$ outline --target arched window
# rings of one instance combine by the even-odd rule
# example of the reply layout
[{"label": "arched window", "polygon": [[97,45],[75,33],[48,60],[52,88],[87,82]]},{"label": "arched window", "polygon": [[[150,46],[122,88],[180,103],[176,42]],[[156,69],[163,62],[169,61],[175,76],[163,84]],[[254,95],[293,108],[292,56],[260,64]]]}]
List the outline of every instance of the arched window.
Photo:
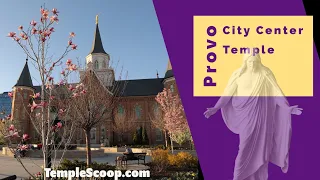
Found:
[{"label": "arched window", "polygon": [[26,111],[25,112],[25,107],[23,105],[22,110],[22,115],[21,113],[22,119],[25,119]]},{"label": "arched window", "polygon": [[170,88],[171,92],[174,92],[174,85],[172,84],[171,83]]},{"label": "arched window", "polygon": [[104,59],[102,62],[102,68],[106,68],[106,61]]},{"label": "arched window", "polygon": [[94,64],[94,68],[97,69],[99,69],[99,63],[97,59]]},{"label": "arched window", "polygon": [[91,141],[91,143],[96,143],[96,128],[92,128],[90,131]]},{"label": "arched window", "polygon": [[158,128],[156,130],[156,141],[163,141],[163,135],[162,131]]},{"label": "arched window", "polygon": [[120,103],[118,106],[118,113],[119,115],[123,115],[124,113],[124,108]]},{"label": "arched window", "polygon": [[101,140],[104,140],[106,137],[106,131],[105,126],[102,126],[101,129]]},{"label": "arched window", "polygon": [[153,108],[154,112],[154,113],[156,116],[159,115],[160,111],[160,108],[158,103],[156,101],[154,104],[154,110]]},{"label": "arched window", "polygon": [[135,104],[135,110],[134,108],[135,112],[136,118],[139,119],[141,118],[142,110],[141,106],[137,104],[136,106]]},{"label": "arched window", "polygon": [[27,99],[28,97],[28,95],[25,91],[24,93],[23,96],[24,94],[24,99]]}]

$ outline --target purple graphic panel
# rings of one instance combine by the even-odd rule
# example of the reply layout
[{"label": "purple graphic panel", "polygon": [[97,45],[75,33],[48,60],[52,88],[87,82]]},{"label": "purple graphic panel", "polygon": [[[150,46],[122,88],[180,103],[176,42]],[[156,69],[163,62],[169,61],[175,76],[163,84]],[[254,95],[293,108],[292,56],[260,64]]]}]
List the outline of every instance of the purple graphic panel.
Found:
[{"label": "purple graphic panel", "polygon": [[[297,15],[305,15],[304,7],[301,0],[273,0],[263,1],[249,0],[241,1],[235,0],[223,1],[211,0],[189,1],[154,0],[154,3],[164,38],[172,65],[173,70],[192,133],[198,155],[204,175],[205,179],[229,180],[233,180],[233,171],[239,147],[239,136],[231,132],[227,127],[219,111],[208,120],[203,115],[204,111],[209,107],[214,106],[218,99],[210,97],[205,98],[193,97],[193,16],[196,15]],[[299,116],[292,116],[292,132],[289,161],[288,173],[283,173],[280,167],[270,164],[269,169],[269,180],[290,180],[315,179],[319,177],[320,149],[320,124],[319,115],[320,111],[318,105],[320,101],[320,93],[319,66],[318,55],[314,47],[314,97],[290,97],[288,100],[291,106],[298,105],[303,109],[303,113]]]}]

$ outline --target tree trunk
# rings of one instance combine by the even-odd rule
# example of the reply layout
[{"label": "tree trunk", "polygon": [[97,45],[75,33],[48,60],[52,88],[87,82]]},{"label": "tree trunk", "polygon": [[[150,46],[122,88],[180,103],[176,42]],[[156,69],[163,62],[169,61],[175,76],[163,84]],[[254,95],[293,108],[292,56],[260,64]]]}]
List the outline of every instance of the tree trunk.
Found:
[{"label": "tree trunk", "polygon": [[165,144],[166,150],[168,147],[168,140],[166,131],[164,130]]},{"label": "tree trunk", "polygon": [[48,168],[48,163],[47,160],[48,162],[47,156],[48,158],[48,151],[47,153],[48,149],[45,144],[45,143],[42,144],[43,158],[43,166],[44,168]]},{"label": "tree trunk", "polygon": [[170,136],[171,147],[172,155],[173,153],[173,149],[174,151],[173,146],[173,141],[171,137]]},{"label": "tree trunk", "polygon": [[[41,110],[41,136],[43,156],[43,168],[48,168],[47,155],[48,157],[48,146],[47,148],[48,143],[46,135],[46,131],[45,130],[46,126],[44,114],[44,107],[42,107]],[[45,90],[43,78],[44,77],[42,74],[42,78],[41,93],[41,103],[44,103],[44,88]],[[44,179],[48,179],[45,177],[44,175]]]},{"label": "tree trunk", "polygon": [[[46,168],[51,168],[49,167],[48,166],[48,144],[45,137],[45,134],[42,134],[42,143],[43,159],[43,167]],[[49,179],[45,176],[42,176],[44,177],[44,180],[45,180]],[[45,130],[41,131],[44,132],[44,131]]]},{"label": "tree trunk", "polygon": [[86,146],[87,162],[87,166],[88,168],[91,164],[91,160],[92,162],[91,157],[91,141],[90,143],[91,137],[90,131],[88,128],[86,131],[85,129],[86,142]]}]

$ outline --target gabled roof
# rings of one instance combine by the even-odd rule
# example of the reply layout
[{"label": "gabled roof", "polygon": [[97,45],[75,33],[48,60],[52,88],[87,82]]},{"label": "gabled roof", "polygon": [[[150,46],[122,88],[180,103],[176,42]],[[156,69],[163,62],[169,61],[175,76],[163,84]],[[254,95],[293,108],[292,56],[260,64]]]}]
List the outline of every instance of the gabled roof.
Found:
[{"label": "gabled roof", "polygon": [[32,78],[31,77],[28,65],[28,61],[27,59],[25,65],[17,82],[15,85],[16,86],[22,86],[29,87],[33,88]]},{"label": "gabled roof", "polygon": [[125,87],[124,91],[121,96],[123,97],[134,96],[151,96],[156,95],[163,90],[164,87],[162,83],[163,78],[155,78],[153,79],[144,79],[130,80],[126,80],[116,81],[115,83],[120,86],[120,89],[122,86],[126,86]]},{"label": "gabled roof", "polygon": [[[121,90],[124,89],[124,93],[123,91],[120,96],[122,97],[135,96],[155,96],[160,92],[162,92],[164,87],[162,83],[163,79],[164,78],[157,78],[153,79],[147,79],[127,80],[123,80],[113,82],[116,83],[113,85],[118,87],[115,87]],[[41,91],[41,87],[39,86],[35,86],[35,92],[39,92]],[[75,84],[72,85],[76,85],[76,82]]]}]

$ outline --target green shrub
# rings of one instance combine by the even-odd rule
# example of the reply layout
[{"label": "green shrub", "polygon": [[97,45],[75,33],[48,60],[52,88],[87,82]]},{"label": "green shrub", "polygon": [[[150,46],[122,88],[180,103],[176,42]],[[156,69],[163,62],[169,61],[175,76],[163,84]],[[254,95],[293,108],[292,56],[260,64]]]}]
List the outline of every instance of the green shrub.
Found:
[{"label": "green shrub", "polygon": [[149,144],[149,140],[146,128],[142,127],[142,138],[141,136],[142,140],[142,145],[148,145]]},{"label": "green shrub", "polygon": [[138,144],[138,138],[137,131],[135,131],[133,135],[133,140],[134,144]]}]

